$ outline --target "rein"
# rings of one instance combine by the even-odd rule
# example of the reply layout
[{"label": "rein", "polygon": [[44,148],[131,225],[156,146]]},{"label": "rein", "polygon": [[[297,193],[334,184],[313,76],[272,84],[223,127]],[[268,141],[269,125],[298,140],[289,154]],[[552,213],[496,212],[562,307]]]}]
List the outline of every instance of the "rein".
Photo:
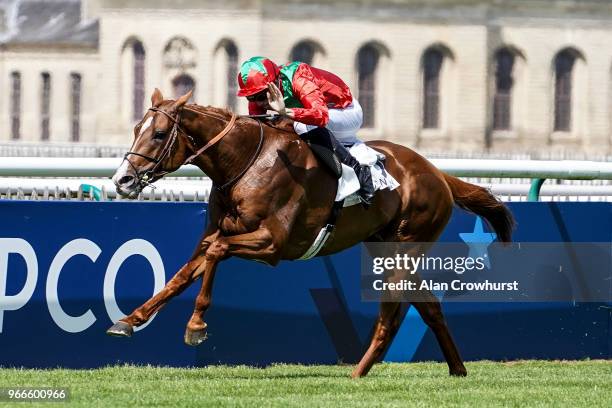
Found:
[{"label": "rein", "polygon": [[[223,117],[185,107],[178,111],[176,117],[172,117],[169,113],[161,109],[152,106],[149,110],[164,114],[173,124],[170,136],[159,157],[155,158],[141,154],[137,152],[129,151],[124,155],[124,158],[134,170],[138,178],[138,183],[143,187],[150,186],[156,188],[148,181],[155,175],[162,177],[169,173],[166,171],[157,172],[157,169],[163,161],[170,153],[175,145],[179,132],[185,135],[191,144],[191,150],[195,152],[181,163],[181,165],[190,164],[199,156],[216,144],[232,130],[239,116],[233,113],[229,121],[222,131],[214,137],[204,146],[198,149],[193,137],[180,127],[180,114],[182,109],[186,109],[200,115],[207,116],[218,120],[225,121]],[[260,130],[260,139],[255,152],[244,169],[224,184],[216,189],[221,192],[236,182],[245,174],[255,161],[262,149],[264,137],[263,127],[261,121],[257,120]],[[134,155],[154,163],[153,167],[141,173],[129,160],[129,155]],[[247,115],[239,117],[264,118],[269,117],[274,115]]]},{"label": "rein", "polygon": [[[190,164],[194,159],[214,145],[222,139],[226,135],[230,132],[236,122],[237,116],[236,114],[232,114],[229,122],[223,130],[217,135],[209,141],[206,145],[199,149],[193,154],[185,160],[183,164]],[[220,118],[212,115],[207,116],[222,120],[224,120]],[[202,112],[195,111],[190,109],[193,112],[206,115]],[[194,146],[192,137],[188,136]],[[181,130],[186,136],[188,134]],[[166,112],[162,111],[168,116],[169,116]],[[174,123],[178,125],[178,121]],[[177,120],[179,119],[177,114]]]}]

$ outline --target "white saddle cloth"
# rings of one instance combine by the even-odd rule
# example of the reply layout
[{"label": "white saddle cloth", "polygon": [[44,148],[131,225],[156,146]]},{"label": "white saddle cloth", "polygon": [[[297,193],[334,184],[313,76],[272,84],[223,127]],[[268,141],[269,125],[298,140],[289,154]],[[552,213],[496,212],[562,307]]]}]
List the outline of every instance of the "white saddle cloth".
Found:
[{"label": "white saddle cloth", "polygon": [[[370,166],[373,184],[376,191],[386,189],[393,190],[400,185],[384,168],[382,162],[384,156],[368,146],[364,142],[359,141],[349,148],[350,153],[363,165]],[[346,165],[342,164],[342,175],[339,179],[337,193],[335,201],[340,201],[344,199],[343,208],[361,203],[358,193],[360,185],[354,170]],[[310,247],[299,259],[304,260],[310,259],[315,256],[323,248],[333,229],[331,228],[323,227]]]},{"label": "white saddle cloth", "polygon": [[[384,168],[382,162],[384,156],[360,141],[349,148],[349,152],[363,165],[369,165],[371,171],[372,179],[375,191],[387,189],[393,190],[400,185]],[[344,207],[352,206],[361,202],[357,193],[360,189],[360,185],[354,170],[346,165],[342,164],[342,175],[339,179],[337,193],[334,201],[340,201],[344,199]]]}]

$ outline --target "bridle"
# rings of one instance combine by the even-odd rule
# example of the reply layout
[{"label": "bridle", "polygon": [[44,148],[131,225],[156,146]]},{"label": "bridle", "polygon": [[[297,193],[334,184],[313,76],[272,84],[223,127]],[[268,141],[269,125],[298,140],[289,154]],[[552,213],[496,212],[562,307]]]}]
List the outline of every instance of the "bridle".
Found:
[{"label": "bridle", "polygon": [[[157,158],[149,156],[129,150],[124,156],[124,160],[126,160],[135,172],[138,180],[138,184],[143,188],[148,185],[151,185],[149,181],[155,174],[161,177],[168,173],[164,171],[157,173],[157,169],[166,157],[173,149],[179,132],[180,110],[177,113],[176,119],[165,111],[154,107],[148,109],[154,112],[160,112],[167,116],[174,124],[171,130],[170,136],[167,140],[163,148],[161,153]],[[137,169],[129,159],[130,154],[131,155],[137,156],[155,164],[151,168],[141,172]],[[183,134],[187,134],[184,131]]]},{"label": "bridle", "polygon": [[[159,179],[170,172],[166,171],[158,171],[158,168],[167,156],[171,153],[175,146],[178,138],[179,132],[185,135],[191,145],[191,150],[193,154],[183,161],[181,165],[190,164],[200,155],[223,139],[233,128],[238,117],[234,112],[229,121],[222,131],[210,140],[203,147],[197,148],[194,138],[181,128],[180,123],[180,116],[183,109],[187,109],[197,114],[214,118],[223,121],[227,119],[207,112],[198,111],[184,106],[177,110],[176,118],[164,110],[156,107],[150,107],[150,111],[162,113],[173,122],[173,126],[171,130],[170,135],[158,157],[154,158],[137,152],[129,151],[124,155],[124,160],[126,160],[135,172],[141,189],[147,186],[154,188],[150,181],[153,177],[158,176]],[[257,121],[260,128],[260,139],[256,150],[252,157],[245,168],[227,182],[217,188],[217,190],[222,191],[236,182],[242,177],[255,161],[259,154],[263,145],[263,128],[261,121]],[[135,167],[129,159],[129,155],[135,155],[155,164],[151,168],[141,172]]]}]

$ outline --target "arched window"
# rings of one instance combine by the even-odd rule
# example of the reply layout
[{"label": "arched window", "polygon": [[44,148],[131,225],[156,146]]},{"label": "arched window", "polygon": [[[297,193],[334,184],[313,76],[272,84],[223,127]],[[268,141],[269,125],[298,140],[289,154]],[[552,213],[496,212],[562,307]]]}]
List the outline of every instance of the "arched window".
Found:
[{"label": "arched window", "polygon": [[82,76],[78,73],[70,73],[71,93],[71,112],[70,110],[71,118],[71,140],[74,142],[78,142],[80,139],[80,121],[82,90]]},{"label": "arched window", "polygon": [[514,83],[513,74],[513,70],[515,62],[515,55],[508,49],[504,48],[497,52],[495,58],[496,62],[495,77],[495,90],[493,104],[493,130],[511,130],[512,101],[512,92]]},{"label": "arched window", "polygon": [[424,53],[423,60],[423,116],[422,121],[424,129],[433,128],[438,128],[440,125],[440,101],[441,73],[444,56],[441,50],[430,48]]},{"label": "arched window", "polygon": [[145,110],[146,98],[145,92],[146,68],[146,51],[143,42],[139,39],[133,36],[126,39],[123,44],[121,49],[120,68],[120,78],[121,82],[120,93],[120,99],[122,118],[128,124],[132,124],[141,120]]},{"label": "arched window", "polygon": [[318,43],[312,40],[305,39],[296,43],[292,48],[288,57],[290,62],[296,61],[305,63],[309,65],[315,65],[319,68],[321,64],[325,65],[323,58],[325,57],[326,53],[323,47]]},{"label": "arched window", "polygon": [[[238,103],[237,94],[238,88],[237,75],[238,77],[239,51],[237,45],[232,39],[225,38],[218,42],[214,50],[212,62],[212,98],[211,102],[215,105],[224,106],[232,111],[236,111]],[[205,75],[210,76],[211,72]]]},{"label": "arched window", "polygon": [[132,119],[137,122],[142,118],[144,109],[145,87],[145,51],[143,45],[140,41],[134,41],[132,45],[133,57],[133,112]]},{"label": "arched window", "polygon": [[307,64],[311,65],[314,59],[315,53],[316,51],[315,46],[312,42],[308,41],[301,41],[292,48],[290,59],[292,61],[296,61],[303,62]]},{"label": "arched window", "polygon": [[195,83],[194,79],[190,76],[186,74],[181,74],[177,76],[172,80],[173,92],[174,98],[176,99],[184,95],[191,90],[193,89],[195,94]]},{"label": "arched window", "polygon": [[237,97],[238,85],[237,81],[238,69],[238,50],[236,46],[232,41],[228,41],[224,47],[227,58],[227,107],[234,111],[236,110]]},{"label": "arched window", "polygon": [[20,139],[21,99],[21,76],[20,72],[11,72],[11,108],[10,112],[11,116],[11,136],[12,140],[16,140]]},{"label": "arched window", "polygon": [[50,107],[51,85],[51,78],[49,73],[45,72],[41,74],[41,141],[48,141],[50,138]]},{"label": "arched window", "polygon": [[576,57],[570,50],[564,50],[557,54],[554,63],[555,76],[554,97],[554,131],[570,131],[572,120],[572,75]]},{"label": "arched window", "polygon": [[376,72],[380,58],[380,54],[378,50],[374,45],[369,44],[362,47],[358,52],[357,60],[358,68],[358,98],[363,110],[363,127],[367,128],[371,128],[375,127],[376,92]]}]

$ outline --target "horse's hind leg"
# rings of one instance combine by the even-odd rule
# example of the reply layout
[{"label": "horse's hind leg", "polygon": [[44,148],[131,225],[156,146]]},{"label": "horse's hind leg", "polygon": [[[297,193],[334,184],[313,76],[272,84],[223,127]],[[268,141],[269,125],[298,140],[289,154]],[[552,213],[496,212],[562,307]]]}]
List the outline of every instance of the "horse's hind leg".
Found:
[{"label": "horse's hind leg", "polygon": [[450,375],[463,376],[467,376],[467,371],[465,367],[445,321],[439,300],[429,291],[424,291],[418,295],[430,297],[428,301],[413,302],[412,304],[417,310],[423,320],[434,333],[446,360],[449,367],[449,371]]},{"label": "horse's hind leg", "polygon": [[[437,339],[449,367],[450,375],[464,376],[468,374],[444,319],[440,303],[436,297],[428,290],[418,290],[413,297],[419,299],[410,303],[416,308],[424,322],[431,328]],[[380,359],[399,330],[402,315],[400,298],[396,301],[382,302],[379,315],[369,347],[352,374],[353,378],[365,376],[374,364]],[[421,280],[417,275],[407,275],[402,271],[394,271],[391,275],[386,277],[388,282],[397,282],[403,279],[408,279],[415,283],[419,289]],[[425,247],[419,246],[411,248],[408,252],[412,256],[417,256],[426,252]],[[385,293],[386,301],[390,295],[392,299],[398,296],[397,292]]]},{"label": "horse's hind leg", "polygon": [[[450,375],[465,376],[467,372],[455,343],[450,333],[443,314],[440,302],[436,296],[429,290],[425,289],[420,289],[413,293],[411,299],[406,299],[415,307],[422,319],[434,333],[448,365]],[[410,275],[410,279],[414,282],[416,288],[421,288],[421,279],[418,273],[414,275]],[[429,243],[420,247],[415,253],[420,254],[426,254],[433,243]]]},{"label": "horse's hind leg", "polygon": [[353,372],[351,377],[356,378],[365,376],[369,371],[375,362],[379,361],[383,354],[387,349],[399,329],[401,323],[400,319],[401,313],[401,304],[398,302],[384,302],[380,304],[379,317],[376,324],[370,346]]},{"label": "horse's hind leg", "polygon": [[[365,376],[376,362],[380,360],[397,333],[404,315],[402,312],[402,303],[406,300],[402,298],[402,293],[394,291],[387,291],[382,294],[382,300],[380,306],[379,316],[375,326],[369,347],[352,374],[353,378]],[[399,283],[405,279],[411,279],[412,275],[408,274],[403,269],[394,269],[386,272],[383,276],[386,283]],[[402,249],[400,243],[392,242],[388,242],[385,247],[385,250],[389,255],[397,253]],[[409,251],[411,255],[415,257],[421,254],[421,246],[413,246]],[[376,257],[383,254],[377,253]]]},{"label": "horse's hind leg", "polygon": [[[410,200],[405,200],[408,204],[401,217],[385,231],[381,238],[388,242],[421,243],[421,245],[414,245],[406,251],[409,256],[418,257],[426,252],[440,235],[447,223],[452,211],[452,202],[448,191],[440,188],[436,180],[422,177],[421,183],[434,180],[434,183],[424,184],[419,191],[427,191],[430,196],[426,196],[418,193],[413,193]],[[456,346],[445,322],[439,301],[430,291],[417,291],[419,303],[412,299],[401,299],[397,297],[399,293],[391,293],[392,298],[386,299],[394,302],[410,302],[414,305],[424,321],[432,330],[436,336],[449,367],[450,375],[466,375],[466,371]],[[353,377],[363,376],[380,357],[395,335],[397,330],[392,324],[401,314],[397,303],[388,304],[383,303],[375,331],[368,350],[353,373]],[[403,271],[393,271],[391,275],[385,277],[390,281],[397,281],[401,279],[411,279],[420,289],[420,278],[416,275],[407,274]],[[391,313],[391,308],[397,315]]]}]

